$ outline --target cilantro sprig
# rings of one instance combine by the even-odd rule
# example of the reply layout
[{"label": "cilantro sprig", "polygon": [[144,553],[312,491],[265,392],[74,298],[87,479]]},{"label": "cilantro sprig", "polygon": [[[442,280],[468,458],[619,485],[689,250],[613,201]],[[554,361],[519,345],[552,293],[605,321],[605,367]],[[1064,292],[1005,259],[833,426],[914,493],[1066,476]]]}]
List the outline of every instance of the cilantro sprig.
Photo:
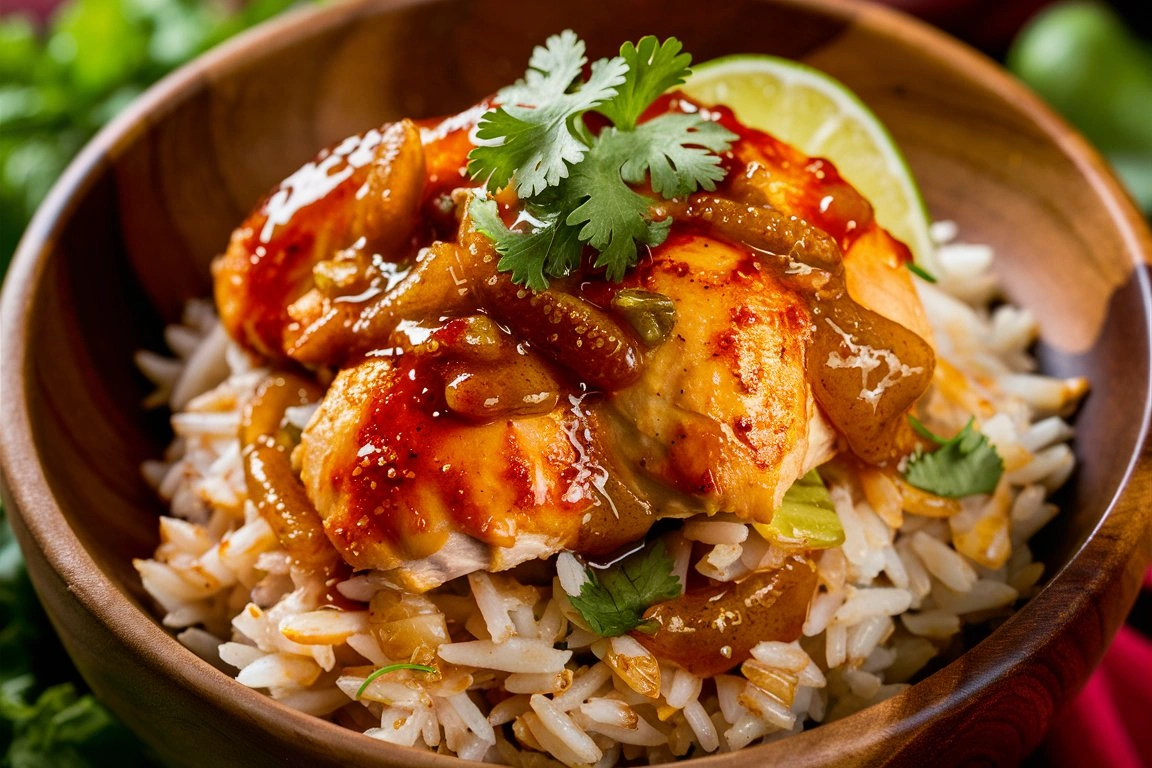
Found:
[{"label": "cilantro sprig", "polygon": [[679,579],[673,572],[673,562],[666,552],[662,541],[652,545],[599,572],[591,568],[585,568],[586,579],[581,586],[580,594],[569,598],[571,603],[588,623],[591,629],[604,637],[616,637],[637,628],[643,631],[650,629],[643,619],[644,612],[653,604],[678,597],[682,591]]},{"label": "cilantro sprig", "polygon": [[957,498],[978,494],[993,493],[1004,471],[1004,463],[996,448],[986,436],[973,428],[974,418],[970,419],[963,429],[949,440],[931,433],[916,417],[909,416],[913,428],[923,437],[936,443],[939,447],[929,454],[918,449],[909,460],[904,475],[910,485],[942,497]]},{"label": "cilantro sprig", "polygon": [[[540,291],[547,287],[549,278],[565,277],[579,266],[585,245],[598,251],[592,266],[603,269],[607,278],[618,282],[638,258],[638,246],[657,246],[667,237],[671,220],[653,218],[650,192],[667,200],[701,189],[712,191],[725,175],[720,156],[736,137],[724,127],[697,114],[663,114],[640,124],[640,117],[661,94],[686,80],[691,60],[675,37],[660,43],[653,35],[622,46],[618,56],[593,62],[587,81],[581,78],[587,62],[584,43],[569,29],[534,49],[525,78],[497,93],[498,107],[483,115],[476,130],[477,147],[469,154],[468,173],[485,187],[471,200],[469,211],[477,230],[492,239],[501,256],[497,269],[511,273],[514,281]],[[506,226],[491,195],[511,185],[521,203],[521,216],[513,227]],[[611,124],[594,133],[584,118],[594,111]]]},{"label": "cilantro sprig", "polygon": [[537,47],[531,57],[525,78],[499,93],[498,99],[506,104],[483,115],[478,125],[476,137],[482,143],[469,154],[468,173],[475,179],[484,179],[490,190],[506,187],[515,173],[517,194],[522,198],[530,198],[557,184],[568,175],[568,164],[580,163],[588,149],[587,139],[578,120],[583,113],[617,95],[616,87],[625,82],[627,66],[621,57],[594,62],[588,82],[575,83],[586,61],[584,45],[570,29],[550,38],[544,48]]},{"label": "cilantro sprig", "polygon": [[630,77],[618,88],[615,97],[597,109],[619,129],[628,130],[635,128],[638,118],[648,106],[667,90],[683,83],[690,71],[691,55],[682,51],[682,44],[675,38],[670,38],[661,45],[653,35],[642,38],[636,45],[629,42],[624,43],[620,50],[620,57],[625,63]]}]

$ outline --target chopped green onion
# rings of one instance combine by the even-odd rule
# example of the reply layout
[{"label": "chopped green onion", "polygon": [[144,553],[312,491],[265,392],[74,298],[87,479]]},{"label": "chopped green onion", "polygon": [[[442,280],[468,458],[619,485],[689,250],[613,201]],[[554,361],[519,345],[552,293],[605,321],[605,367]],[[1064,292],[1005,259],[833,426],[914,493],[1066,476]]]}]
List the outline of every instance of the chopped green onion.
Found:
[{"label": "chopped green onion", "polygon": [[627,288],[617,292],[611,301],[612,307],[621,313],[648,347],[653,348],[667,341],[676,323],[676,308],[670,297],[661,294],[637,288]]},{"label": "chopped green onion", "polygon": [[928,282],[934,284],[938,282],[936,277],[920,266],[909,260],[906,264],[907,268],[914,274]]},{"label": "chopped green onion", "polygon": [[358,690],[355,698],[359,700],[370,684],[383,675],[394,671],[405,670],[419,671],[431,674],[439,672],[436,668],[431,666],[407,663],[396,663],[379,668],[370,674],[364,681]]}]

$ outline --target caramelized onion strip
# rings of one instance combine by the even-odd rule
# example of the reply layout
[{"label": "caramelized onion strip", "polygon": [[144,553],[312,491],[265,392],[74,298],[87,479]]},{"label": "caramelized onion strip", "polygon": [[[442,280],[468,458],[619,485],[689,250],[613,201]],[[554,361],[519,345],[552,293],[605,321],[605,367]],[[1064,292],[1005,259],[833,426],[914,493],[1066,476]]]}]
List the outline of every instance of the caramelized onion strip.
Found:
[{"label": "caramelized onion strip", "polygon": [[822,230],[795,216],[785,214],[773,208],[738,202],[714,195],[694,195],[684,204],[668,203],[668,213],[680,218],[699,221],[706,224],[718,235],[751,248],[763,258],[771,259],[786,277],[800,289],[843,291],[843,254],[835,239]]},{"label": "caramelized onion strip", "polygon": [[[347,566],[327,537],[319,514],[308,498],[302,483],[292,470],[289,452],[294,441],[281,425],[287,408],[313,403],[323,394],[316,383],[294,374],[278,373],[270,376],[261,383],[245,410],[240,431],[245,478],[249,497],[295,564],[303,570],[321,577],[329,586],[347,571]],[[329,601],[337,601],[335,594],[329,589]]]},{"label": "caramelized onion strip", "polygon": [[402,249],[411,234],[416,222],[426,180],[425,155],[419,129],[410,119],[404,119],[388,127],[375,151],[375,155],[367,178],[357,194],[351,229],[351,241],[363,238],[369,251],[380,253],[386,258],[398,249]]},{"label": "caramelized onion strip", "polygon": [[481,278],[476,284],[485,311],[513,331],[515,335],[547,353],[556,363],[576,373],[579,378],[596,387],[611,390],[623,388],[640,377],[643,346],[630,331],[605,312],[578,297],[559,290],[536,291],[515,284],[507,273],[495,271],[499,256],[491,240],[474,229],[468,220],[461,227],[462,246],[473,258],[474,274]]},{"label": "caramelized onion strip", "polygon": [[507,326],[519,337],[544,350],[559,364],[575,372],[580,378],[596,387],[612,390],[620,389],[635,381],[640,375],[641,350],[633,335],[606,313],[577,297],[563,292],[548,290],[538,292],[515,284],[507,274],[501,273],[485,284],[486,307],[493,317]]},{"label": "caramelized onion strip", "polygon": [[643,617],[657,624],[657,629],[650,634],[635,630],[632,635],[659,658],[671,661],[698,676],[709,677],[726,672],[749,658],[753,647],[763,640],[790,642],[799,638],[817,583],[815,568],[809,560],[793,556],[778,568],[754,573],[738,583],[723,583],[687,591],[679,597],[650,607]]},{"label": "caramelized onion strip", "polygon": [[578,297],[559,290],[535,291],[515,284],[508,274],[496,271],[499,256],[489,238],[475,231],[467,218],[462,222],[460,245],[438,242],[426,249],[410,270],[395,286],[365,301],[344,301],[320,296],[317,290],[298,301],[293,312],[301,321],[301,329],[286,343],[289,356],[306,365],[345,363],[386,344],[401,320],[415,320],[482,310],[561,365],[597,388],[619,389],[635,381],[640,372],[642,345],[627,328],[605,312]]},{"label": "caramelized onion strip", "polygon": [[368,352],[388,345],[392,334],[403,319],[419,320],[444,314],[457,314],[472,308],[475,300],[472,284],[462,265],[460,249],[452,243],[437,242],[424,251],[406,275],[391,289],[363,302],[335,300],[328,301],[322,313],[292,340],[287,351],[292,358],[305,365],[345,364],[362,356]]}]

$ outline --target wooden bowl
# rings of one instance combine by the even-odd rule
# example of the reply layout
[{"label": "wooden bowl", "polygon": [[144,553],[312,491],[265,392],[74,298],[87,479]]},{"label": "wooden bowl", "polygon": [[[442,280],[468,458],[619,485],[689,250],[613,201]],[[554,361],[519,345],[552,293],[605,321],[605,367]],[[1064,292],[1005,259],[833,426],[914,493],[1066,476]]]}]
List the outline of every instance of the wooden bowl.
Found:
[{"label": "wooden bowl", "polygon": [[133,351],[161,348],[161,328],[178,316],[184,300],[209,295],[208,263],[264,191],[329,142],[392,118],[454,112],[520,75],[533,45],[566,26],[578,31],[596,58],[643,34],[677,35],[699,61],[734,52],[765,52],[794,57],[840,77],[879,113],[905,150],[936,218],[957,220],[966,239],[994,245],[1010,296],[1036,313],[1044,333],[1037,355],[1050,373],[1087,376],[1092,389],[1076,420],[1079,469],[1061,496],[1064,512],[1036,541],[1036,555],[1049,565],[1044,592],[957,660],[890,701],[780,743],[699,760],[701,766],[1014,763],[1037,746],[1055,710],[1083,684],[1132,604],[1152,547],[1152,466],[1147,445],[1150,399],[1150,235],[1133,204],[1084,141],[992,62],[925,26],[878,5],[810,0],[702,2],[641,0],[572,4],[517,0],[367,0],[299,11],[228,44],[166,79],[99,135],[65,174],[27,231],[3,292],[3,469],[5,497],[34,582],[73,659],[98,695],[173,766],[454,766],[457,760],[396,748],[286,708],[232,680],[186,650],[158,623],[130,562],[155,547],[161,505],[140,477],[139,464],[161,453],[169,436],[164,415],[140,409],[147,385],[133,368]]}]

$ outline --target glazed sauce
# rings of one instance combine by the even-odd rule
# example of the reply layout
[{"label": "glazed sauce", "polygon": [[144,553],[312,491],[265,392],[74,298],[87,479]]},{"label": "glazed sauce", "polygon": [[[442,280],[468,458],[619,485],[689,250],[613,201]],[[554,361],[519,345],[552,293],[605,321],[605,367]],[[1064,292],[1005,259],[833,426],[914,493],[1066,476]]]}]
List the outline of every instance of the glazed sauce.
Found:
[{"label": "glazed sauce", "polygon": [[374,130],[349,138],[322,153],[285,179],[233,236],[226,255],[215,266],[217,304],[230,335],[268,357],[282,357],[284,327],[291,322],[286,308],[307,290],[318,250],[343,248],[351,244],[348,235],[356,191],[364,184],[368,167],[383,136],[379,130]]},{"label": "glazed sauce", "polygon": [[[395,282],[395,270],[372,265],[378,259],[372,245],[361,237],[366,207],[358,202],[372,192],[373,171],[389,162],[388,132],[389,128],[370,130],[330,146],[283,181],[233,235],[226,253],[213,265],[216,297],[222,320],[233,337],[262,356],[278,359],[285,357],[286,335],[300,328],[287,309],[313,285],[313,271],[317,264],[346,249],[365,252],[354,261],[360,283],[342,291],[349,303],[365,303]],[[387,254],[386,262],[399,262],[414,255],[418,246],[438,236],[454,236],[455,214],[448,196],[452,189],[469,184],[464,169],[467,153],[471,148],[469,133],[480,113],[477,108],[445,120],[429,120],[417,125],[424,145],[422,194],[417,204],[419,217],[405,216],[404,227],[415,230],[411,246],[396,254]],[[363,273],[370,266],[368,281]]]},{"label": "glazed sauce", "polygon": [[[729,152],[722,157],[726,173],[722,186],[724,193],[739,201],[759,205],[768,205],[795,215],[831,236],[843,252],[848,251],[859,236],[867,229],[876,226],[872,206],[856,189],[842,178],[835,166],[823,158],[809,156],[769,134],[749,127],[740,122],[727,106],[703,107],[681,94],[671,93],[659,98],[648,111],[650,115],[671,111],[698,113],[719,123],[739,137]],[[901,261],[911,261],[911,253],[898,243]]]},{"label": "glazed sauce", "polygon": [[[842,256],[863,233],[878,229],[871,205],[822,158],[810,158],[773,137],[740,124],[728,108],[720,107],[705,112],[740,137],[725,158],[728,172],[717,194],[698,193],[685,201],[671,201],[656,208],[675,217],[674,228],[688,226],[745,247],[788,286],[806,297],[812,333],[804,335],[808,344],[808,378],[818,403],[856,455],[874,465],[894,460],[908,450],[909,431],[903,417],[930,382],[936,359],[930,345],[915,333],[856,302],[848,292]],[[664,109],[697,112],[702,108],[683,97],[666,96],[656,104]],[[908,248],[892,240],[901,263],[910,259]]]},{"label": "glazed sauce", "polygon": [[[424,198],[426,212],[432,206],[439,204],[457,188],[473,186],[466,169],[466,157],[473,147],[470,136],[480,118],[490,108],[490,102],[484,101],[461,113],[443,119],[437,118],[418,121],[424,150],[427,179]],[[454,238],[458,222],[454,217],[450,220],[453,226],[449,234],[441,239],[450,240]]]},{"label": "glazed sauce", "polygon": [[654,632],[632,631],[632,636],[659,658],[671,661],[699,677],[710,677],[727,672],[749,658],[753,647],[761,641],[791,642],[799,638],[817,582],[815,569],[809,560],[793,556],[778,568],[756,572],[737,583],[718,583],[689,589],[678,598],[651,606],[643,616],[659,627]]}]

